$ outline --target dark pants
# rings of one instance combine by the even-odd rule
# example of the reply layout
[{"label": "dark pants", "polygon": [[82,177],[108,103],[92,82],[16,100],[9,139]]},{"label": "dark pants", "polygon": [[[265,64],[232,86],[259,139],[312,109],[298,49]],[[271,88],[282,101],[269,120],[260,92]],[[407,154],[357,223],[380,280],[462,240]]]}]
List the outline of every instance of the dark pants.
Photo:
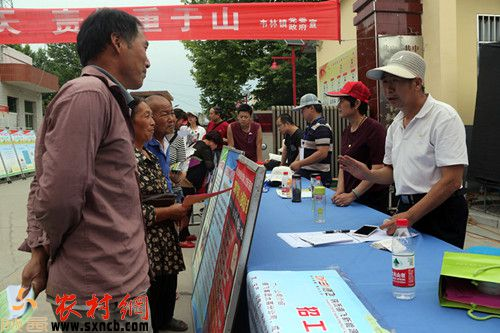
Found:
[{"label": "dark pants", "polygon": [[158,276],[151,280],[151,285],[147,293],[151,312],[151,321],[154,333],[163,328],[172,320],[175,307],[176,299],[177,280],[178,274],[167,274]]},{"label": "dark pants", "polygon": [[380,191],[372,192],[369,191],[364,194],[358,199],[355,201],[362,204],[379,211],[383,213],[388,214],[388,206],[389,190],[390,189],[386,188]]},{"label": "dark pants", "polygon": [[[417,222],[413,224],[413,228],[421,232],[429,234],[446,242],[463,249],[465,238],[468,215],[468,208],[466,200],[463,195],[456,195],[454,194],[435,209],[427,214]],[[398,212],[404,212],[411,208],[412,204],[407,204],[403,203],[399,199],[398,208]]]},{"label": "dark pants", "polygon": [[[179,231],[179,241],[181,242],[186,241],[186,239],[190,234],[188,227],[185,227]],[[191,195],[196,193],[196,189],[192,187],[182,187],[182,189],[184,196]],[[190,220],[193,210],[192,206],[191,205],[187,214],[187,218]]]},{"label": "dark pants", "polygon": [[301,175],[301,176],[310,180],[311,174],[318,173],[321,177],[321,181],[323,185],[324,186],[328,188],[330,187],[332,180],[331,173],[330,171],[326,172],[310,171],[311,170],[301,169],[296,172]]}]

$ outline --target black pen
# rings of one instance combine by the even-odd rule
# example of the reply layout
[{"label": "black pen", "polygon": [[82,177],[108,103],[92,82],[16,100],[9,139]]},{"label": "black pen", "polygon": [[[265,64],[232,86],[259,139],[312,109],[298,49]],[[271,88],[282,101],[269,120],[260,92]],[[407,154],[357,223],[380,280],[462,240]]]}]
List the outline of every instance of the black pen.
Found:
[{"label": "black pen", "polygon": [[336,233],[348,233],[351,231],[348,229],[344,229],[340,230],[332,230],[324,231],[325,234]]}]

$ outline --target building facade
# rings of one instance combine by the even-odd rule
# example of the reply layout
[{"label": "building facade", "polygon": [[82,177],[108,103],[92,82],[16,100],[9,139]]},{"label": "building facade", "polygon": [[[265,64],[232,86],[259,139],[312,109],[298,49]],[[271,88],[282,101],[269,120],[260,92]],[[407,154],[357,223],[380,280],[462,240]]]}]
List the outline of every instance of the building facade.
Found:
[{"label": "building facade", "polygon": [[370,103],[371,116],[387,124],[393,115],[384,102],[383,94],[377,82],[367,79],[365,75],[368,69],[383,65],[390,55],[402,49],[408,49],[420,53],[426,61],[427,65],[425,82],[426,90],[436,98],[450,104],[458,111],[466,126],[473,125],[477,87],[478,61],[478,43],[500,41],[500,0],[483,0],[479,1],[457,0],[341,0],[341,41],[323,41],[318,43],[317,52],[318,76],[318,94],[322,95],[324,91],[341,87],[343,82],[356,78],[368,85],[372,92]]},{"label": "building facade", "polygon": [[43,108],[42,93],[48,93],[57,91],[59,89],[58,78],[54,75],[32,66],[32,59],[28,56],[18,51],[4,45],[0,45],[0,128],[23,129],[37,129],[43,117]]}]

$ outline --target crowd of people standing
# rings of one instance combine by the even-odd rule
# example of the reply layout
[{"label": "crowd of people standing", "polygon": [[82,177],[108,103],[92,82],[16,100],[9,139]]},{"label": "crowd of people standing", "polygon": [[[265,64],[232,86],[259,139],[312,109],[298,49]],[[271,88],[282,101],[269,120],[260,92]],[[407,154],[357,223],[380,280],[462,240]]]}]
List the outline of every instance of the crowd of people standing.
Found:
[{"label": "crowd of people standing", "polygon": [[[189,233],[188,225],[192,209],[181,204],[186,195],[204,192],[224,144],[243,151],[248,158],[256,162],[262,162],[262,127],[252,119],[253,108],[245,103],[236,107],[237,119],[230,124],[224,120],[222,108],[215,106],[209,110],[210,121],[206,129],[200,126],[196,114],[173,108],[170,100],[156,94],[143,100],[133,98],[127,90],[141,88],[150,64],[146,52],[148,46],[141,21],[121,10],[101,9],[91,14],[81,25],[77,39],[77,48],[83,68],[82,76],[65,84],[56,95],[48,108],[38,135],[36,149],[36,173],[29,192],[27,238],[19,248],[32,254],[22,273],[22,286],[38,294],[44,289],[56,315],[59,295],[72,295],[73,309],[82,322],[105,321],[102,316],[88,317],[89,302],[96,297],[107,297],[109,317],[123,324],[119,300],[148,296],[151,313],[150,319],[138,313],[127,317],[128,321],[147,321],[153,333],[164,329],[176,331],[188,330],[187,324],[173,317],[178,273],[185,269],[181,247],[194,247],[195,236]],[[290,115],[281,115],[277,121],[278,129],[285,137],[281,163],[306,178],[317,172],[326,186],[332,182],[331,165],[334,154],[340,155],[337,191],[332,198],[332,203],[344,208],[356,201],[382,211],[387,209],[387,185],[395,183],[399,211],[380,227],[394,233],[396,219],[405,218],[414,228],[463,248],[468,213],[462,187],[463,169],[468,163],[463,124],[455,109],[424,92],[425,62],[416,52],[399,51],[384,66],[367,71],[368,78],[380,80],[389,103],[401,111],[387,130],[368,115],[369,90],[362,82],[349,82],[339,91],[326,94],[338,98],[339,116],[348,120],[349,125],[342,134],[341,152],[333,152],[333,130],[323,115],[322,102],[313,94],[305,94],[294,111],[300,111],[307,125],[303,130],[294,124]],[[147,200],[152,196],[158,197],[156,201]]]}]

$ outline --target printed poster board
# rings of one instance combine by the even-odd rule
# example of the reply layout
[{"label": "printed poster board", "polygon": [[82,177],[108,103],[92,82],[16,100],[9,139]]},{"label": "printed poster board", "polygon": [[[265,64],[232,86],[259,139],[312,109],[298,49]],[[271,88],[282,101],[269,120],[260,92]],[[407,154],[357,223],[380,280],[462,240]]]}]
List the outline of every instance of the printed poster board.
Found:
[{"label": "printed poster board", "polygon": [[3,162],[3,166],[6,172],[6,177],[14,176],[17,175],[22,174],[22,171],[18,161],[16,153],[9,130],[3,129],[5,130],[0,130],[0,149],[1,161]]},{"label": "printed poster board", "polygon": [[[219,230],[224,222],[225,212],[229,203],[230,192],[226,192],[218,196],[210,198],[207,205],[203,216],[200,235],[196,244],[193,260],[193,285],[196,281],[201,261],[204,255],[207,241],[207,235],[212,224],[219,226]],[[224,146],[221,155],[212,183],[210,185],[210,193],[221,191],[232,187],[235,172],[238,158],[243,152],[228,146]],[[216,253],[210,252],[206,255],[216,255]],[[212,242],[210,249],[214,249],[214,245]],[[218,248],[218,244],[215,244],[215,249]],[[215,241],[212,238],[211,242]]]},{"label": "printed poster board", "polygon": [[35,144],[36,140],[35,131],[31,130],[10,130],[11,138],[14,145],[18,160],[21,167],[23,173],[29,173],[35,171]]},{"label": "printed poster board", "polygon": [[275,333],[302,332],[375,332],[380,333],[389,332],[381,327],[377,321],[355,294],[336,270],[322,270],[317,271],[252,271],[247,274],[247,289],[249,308],[250,332],[271,332]]},{"label": "printed poster board", "polygon": [[335,105],[337,99],[325,96],[325,92],[338,91],[349,81],[358,81],[357,52],[357,48],[354,47],[321,66],[318,73],[319,81],[319,85],[318,98],[322,101],[324,105]]},{"label": "printed poster board", "polygon": [[[224,222],[221,226],[212,222],[208,235],[208,239],[194,288],[192,301],[195,332],[207,332],[214,333],[231,331],[242,282],[244,277],[246,264],[256,218],[260,201],[265,174],[265,169],[242,155],[238,159],[237,167],[234,176],[233,189],[230,193],[229,201],[224,213]],[[217,207],[214,219],[217,214]]]}]

